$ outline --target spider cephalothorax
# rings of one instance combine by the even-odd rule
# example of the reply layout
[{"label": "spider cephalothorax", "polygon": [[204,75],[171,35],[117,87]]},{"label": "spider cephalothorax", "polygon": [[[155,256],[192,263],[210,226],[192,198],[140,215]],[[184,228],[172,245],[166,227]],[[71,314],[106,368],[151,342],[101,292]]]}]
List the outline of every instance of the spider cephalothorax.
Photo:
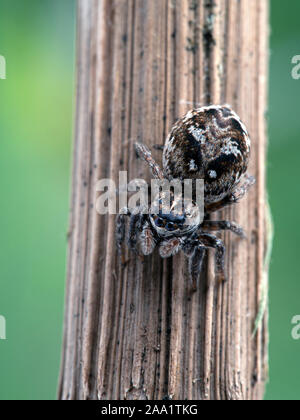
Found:
[{"label": "spider cephalothorax", "polygon": [[[245,236],[242,228],[233,222],[208,220],[209,214],[226,206],[237,202],[244,196],[248,189],[255,181],[253,177],[245,176],[249,160],[250,146],[250,139],[245,127],[237,115],[227,106],[209,106],[190,111],[180,120],[175,124],[168,137],[163,151],[163,171],[154,160],[149,150],[144,145],[136,144],[137,153],[150,167],[154,178],[162,180],[178,179],[182,181],[186,179],[204,179],[204,220],[201,216],[200,210],[192,199],[183,201],[183,197],[176,195],[172,198],[170,207],[167,212],[161,209],[159,196],[155,200],[159,211],[154,213],[151,206],[147,209],[138,207],[132,210],[125,208],[117,217],[117,244],[120,252],[125,236],[125,222],[126,216],[130,216],[130,225],[128,239],[128,244],[131,249],[137,252],[139,248],[144,255],[150,255],[158,245],[161,257],[166,258],[174,255],[181,250],[189,257],[189,272],[193,288],[195,291],[206,249],[215,248],[215,271],[218,281],[225,281],[224,264],[224,258],[225,248],[222,241],[209,232],[229,230],[241,237]],[[180,211],[178,205],[180,201],[185,202]],[[244,174],[245,180],[240,186],[241,179]]]},{"label": "spider cephalothorax", "polygon": [[157,199],[159,212],[149,215],[150,222],[159,237],[166,238],[173,236],[181,237],[182,236],[187,235],[196,230],[201,220],[200,208],[191,200],[187,200],[183,201],[182,195],[176,195],[171,197],[169,209],[165,209],[162,205],[162,194],[158,195]]}]

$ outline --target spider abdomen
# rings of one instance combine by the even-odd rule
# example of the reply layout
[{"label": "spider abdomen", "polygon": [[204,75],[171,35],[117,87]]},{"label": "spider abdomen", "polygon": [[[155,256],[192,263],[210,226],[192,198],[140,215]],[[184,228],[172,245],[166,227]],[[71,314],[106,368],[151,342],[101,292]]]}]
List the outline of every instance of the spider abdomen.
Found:
[{"label": "spider abdomen", "polygon": [[217,202],[232,192],[247,169],[250,151],[250,139],[246,128],[236,113],[228,106],[207,106],[190,111],[174,125],[166,141],[163,154],[163,163],[164,171],[168,178],[191,179],[204,179],[205,203]]}]

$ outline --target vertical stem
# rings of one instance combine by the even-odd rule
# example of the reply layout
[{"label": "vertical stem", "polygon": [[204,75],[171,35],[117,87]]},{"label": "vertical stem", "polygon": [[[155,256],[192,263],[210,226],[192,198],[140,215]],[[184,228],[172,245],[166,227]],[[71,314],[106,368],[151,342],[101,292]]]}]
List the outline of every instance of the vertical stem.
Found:
[{"label": "vertical stem", "polygon": [[[64,337],[59,393],[59,399],[202,399],[213,400],[230,399],[251,400],[263,398],[267,367],[267,314],[254,339],[252,335],[259,306],[264,266],[265,242],[265,162],[266,153],[265,116],[267,90],[268,34],[268,1],[262,0],[78,0],[77,75],[77,107],[74,150]],[[156,252],[142,261],[128,252],[128,265],[122,267],[117,256],[114,241],[115,216],[100,216],[96,211],[95,205],[98,195],[96,187],[98,179],[111,178],[118,186],[118,171],[128,170],[128,181],[136,177],[151,180],[147,168],[136,158],[133,145],[136,140],[145,143],[153,150],[154,158],[161,163],[161,153],[152,147],[156,144],[162,144],[173,123],[191,107],[209,104],[230,103],[248,126],[252,139],[250,171],[257,179],[257,185],[241,203],[214,216],[235,221],[243,225],[248,235],[247,241],[240,241],[229,234],[222,235],[226,245],[226,266],[229,281],[221,286],[215,283],[213,271],[213,253],[209,255],[203,269],[197,292],[191,296],[188,292],[187,264],[182,254],[164,262]]]}]

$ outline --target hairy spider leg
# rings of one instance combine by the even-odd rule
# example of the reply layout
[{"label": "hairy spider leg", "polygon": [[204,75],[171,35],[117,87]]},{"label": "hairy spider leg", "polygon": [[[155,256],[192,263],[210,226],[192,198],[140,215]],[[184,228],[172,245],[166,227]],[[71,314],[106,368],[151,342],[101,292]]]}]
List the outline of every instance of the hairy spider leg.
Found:
[{"label": "hairy spider leg", "polygon": [[241,200],[246,194],[250,188],[250,187],[254,185],[256,181],[255,177],[252,176],[248,174],[247,173],[244,177],[245,179],[244,183],[236,188],[233,192],[232,195],[232,199],[235,203]]},{"label": "hairy spider leg", "polygon": [[116,241],[117,249],[119,256],[120,256],[122,265],[126,264],[125,263],[125,258],[123,250],[123,244],[125,240],[126,232],[126,218],[130,216],[131,216],[131,214],[130,210],[126,207],[121,210],[121,212],[117,215],[116,222]]},{"label": "hairy spider leg", "polygon": [[232,193],[225,197],[221,200],[217,202],[208,204],[205,207],[205,213],[207,214],[212,213],[225,207],[231,205],[240,201],[245,195],[251,186],[255,184],[256,181],[254,177],[249,175],[245,175],[245,181],[241,186],[237,186],[237,187]]},{"label": "hairy spider leg", "polygon": [[176,237],[162,242],[162,243],[159,250],[161,258],[168,258],[177,254],[181,248],[182,243],[180,238]]},{"label": "hairy spider leg", "polygon": [[137,246],[138,238],[142,230],[145,216],[144,214],[138,211],[131,214],[130,219],[129,231],[128,238],[128,245],[130,249],[136,253],[137,253]]},{"label": "hairy spider leg", "polygon": [[191,283],[191,287],[192,291],[196,291],[197,289],[197,285],[199,276],[201,272],[206,249],[207,248],[201,245],[197,245],[199,246],[196,246],[193,254],[189,259],[189,274]]},{"label": "hairy spider leg", "polygon": [[221,231],[228,230],[232,232],[238,236],[244,239],[246,238],[245,232],[244,232],[243,228],[234,222],[224,221],[215,221],[205,220],[201,225],[198,230],[201,231]]},{"label": "hairy spider leg", "polygon": [[226,281],[225,270],[225,258],[224,260],[225,252],[225,247],[221,239],[220,239],[215,236],[208,233],[200,233],[198,238],[199,238],[200,243],[201,243],[207,247],[216,249],[215,250],[215,272],[216,278],[220,283]]},{"label": "hairy spider leg", "polygon": [[152,156],[151,152],[145,145],[138,143],[135,144],[135,149],[137,154],[141,159],[147,163],[150,168],[154,178],[164,180],[165,178],[164,174],[162,170],[158,164],[157,164]]},{"label": "hairy spider leg", "polygon": [[146,256],[152,254],[155,248],[156,244],[156,240],[153,234],[151,229],[150,224],[147,220],[143,225],[141,234],[140,235],[140,242],[142,253]]}]

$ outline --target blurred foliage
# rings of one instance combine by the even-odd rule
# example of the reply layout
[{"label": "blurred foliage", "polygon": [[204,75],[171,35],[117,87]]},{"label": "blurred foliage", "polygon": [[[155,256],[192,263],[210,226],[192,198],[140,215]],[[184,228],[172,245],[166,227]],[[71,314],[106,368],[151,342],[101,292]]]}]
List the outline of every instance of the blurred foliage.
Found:
[{"label": "blurred foliage", "polygon": [[[7,341],[0,341],[0,399],[55,399],[59,366],[62,329],[69,188],[74,86],[75,0],[0,0],[0,52],[7,60],[7,80],[0,80],[0,189],[1,193],[0,244],[0,314],[7,318]],[[300,53],[300,33],[298,21],[300,1],[288,0],[288,6],[280,0],[271,0],[271,51],[270,76],[268,185],[271,205],[275,222],[275,238],[270,277],[270,379],[266,399],[300,399],[300,369],[297,359],[300,348],[300,342],[291,339],[291,318],[300,312],[300,269],[297,262],[299,229],[296,218],[300,211],[298,179],[300,118],[297,99],[300,94],[300,82],[291,78],[291,58]]]},{"label": "blurred foliage", "polygon": [[300,400],[300,367],[298,361],[300,346],[300,341],[294,341],[291,337],[291,320],[294,315],[300,314],[300,267],[297,261],[299,249],[299,226],[296,219],[300,211],[300,203],[298,179],[298,171],[300,148],[300,123],[298,97],[300,97],[300,80],[294,80],[291,76],[292,65],[291,61],[293,56],[300,54],[300,31],[298,19],[300,11],[300,2],[296,0],[289,0],[287,4],[279,0],[271,0],[271,52],[268,120],[269,124],[268,184],[270,200],[275,226],[275,237],[270,276],[270,379],[265,398],[274,400],[287,399]]},{"label": "blurred foliage", "polygon": [[74,76],[75,2],[71,0],[0,0],[0,54],[5,56],[7,64],[7,80],[0,80],[0,177],[1,207],[0,230],[1,234],[0,255],[0,277],[1,281],[0,312],[7,319],[7,341],[0,341],[0,399],[52,399],[56,397],[62,330],[67,221],[69,201],[70,155],[74,89]]}]

